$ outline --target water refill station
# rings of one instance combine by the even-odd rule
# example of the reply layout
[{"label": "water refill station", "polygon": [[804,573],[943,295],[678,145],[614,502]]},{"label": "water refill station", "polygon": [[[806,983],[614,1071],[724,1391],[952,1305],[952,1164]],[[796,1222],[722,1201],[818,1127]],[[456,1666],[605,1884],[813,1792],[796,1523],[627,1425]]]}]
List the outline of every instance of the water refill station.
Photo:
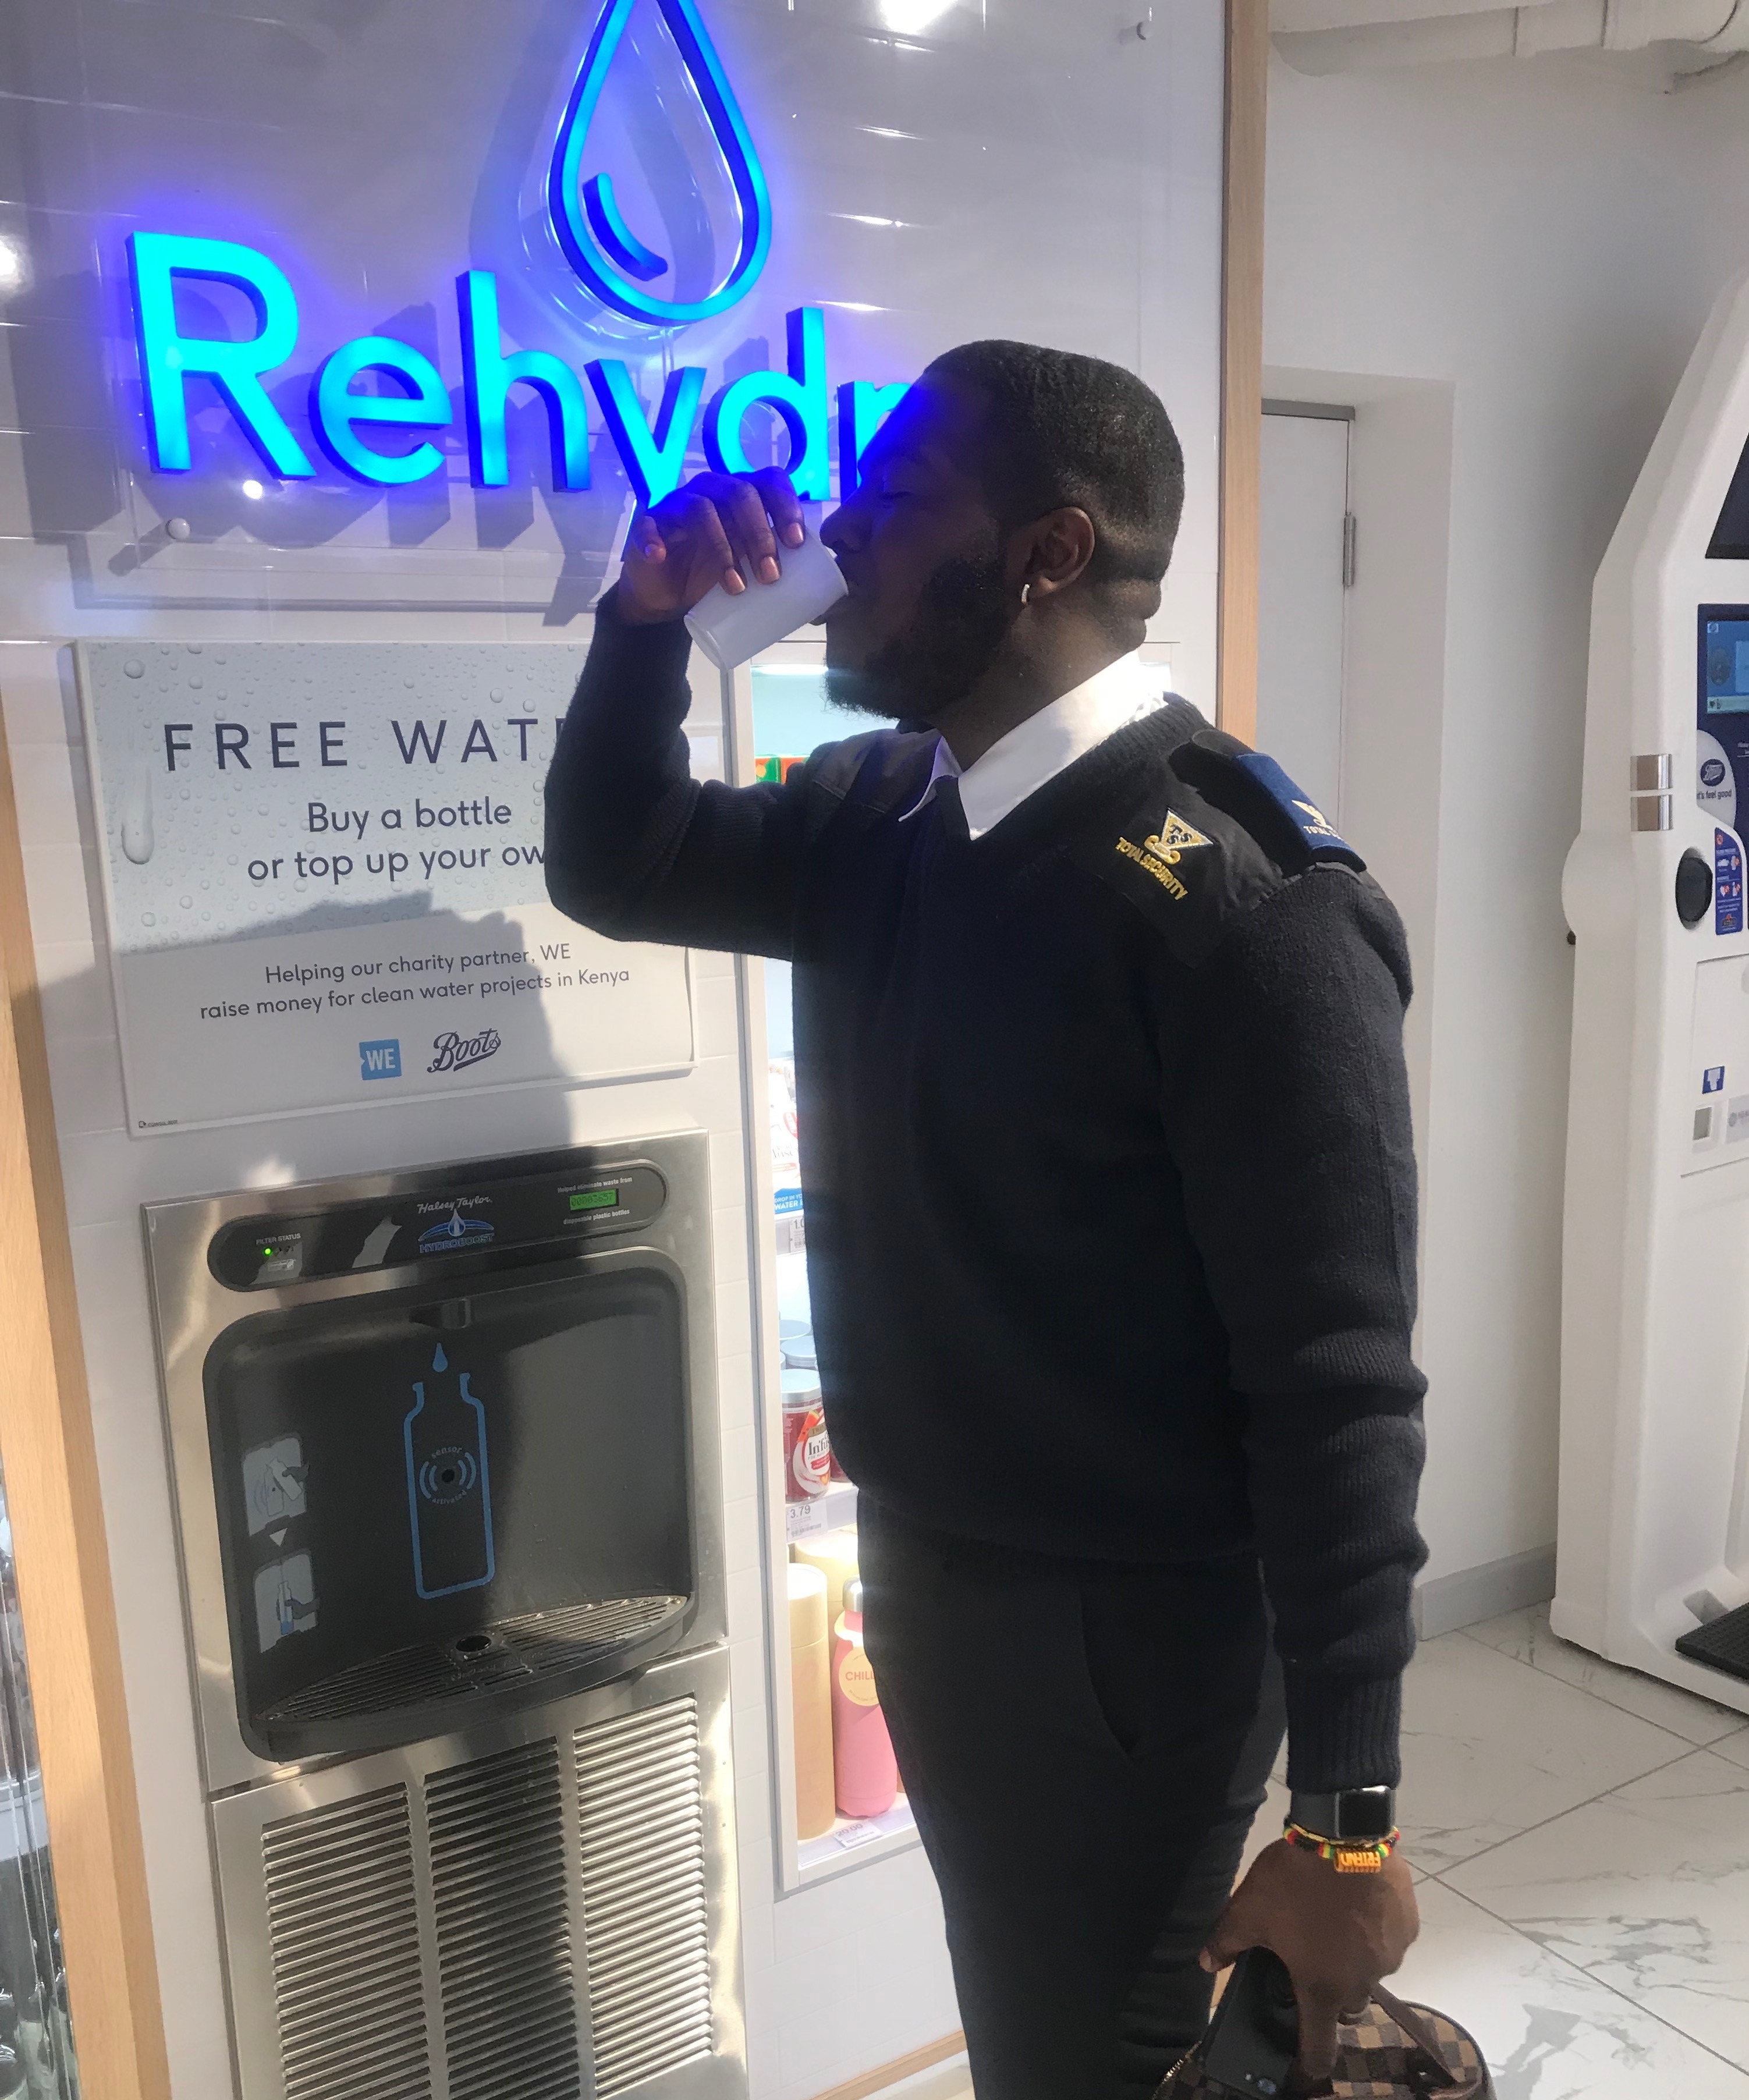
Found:
[{"label": "water refill station", "polygon": [[1749,929],[1743,883],[1749,823],[1749,281],[1723,298],[1703,334],[1600,569],[1593,602],[1581,832],[1566,862],[1563,896],[1577,951],[1566,1206],[1557,1633],[1613,1659],[1749,1712]]},{"label": "water refill station", "polygon": [[[742,2093],[738,1983],[705,1136],[694,1134],[148,1207],[148,1246],[172,1454],[202,1749],[241,2093],[558,2093],[610,2095],[640,2085],[687,2097]],[[348,2017],[336,2018],[335,1976],[347,1978]]]}]

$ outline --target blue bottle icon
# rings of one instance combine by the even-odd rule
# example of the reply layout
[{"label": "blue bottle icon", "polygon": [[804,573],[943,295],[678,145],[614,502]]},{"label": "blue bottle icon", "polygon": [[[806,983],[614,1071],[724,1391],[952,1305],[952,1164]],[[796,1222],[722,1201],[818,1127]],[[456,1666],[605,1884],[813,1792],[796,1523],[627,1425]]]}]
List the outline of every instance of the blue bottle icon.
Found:
[{"label": "blue bottle icon", "polygon": [[[415,1404],[404,1418],[404,1432],[416,1592],[422,1599],[432,1599],[490,1583],[495,1571],[484,1407],[470,1389],[469,1372],[459,1371],[453,1388],[414,1382]],[[446,1353],[439,1343],[433,1360],[434,1381],[449,1370]]]},{"label": "blue bottle icon", "polygon": [[737,256],[726,279],[704,298],[690,300],[665,298],[646,287],[670,268],[667,258],[651,249],[625,222],[607,174],[581,174],[585,147],[605,81],[636,0],[607,0],[565,109],[547,176],[547,204],[554,233],[568,261],[590,291],[611,310],[630,319],[665,326],[687,325],[726,310],[747,294],[764,267],[771,239],[771,205],[758,154],[695,0],[650,0],[660,9],[708,119],[734,190],[740,221]]}]

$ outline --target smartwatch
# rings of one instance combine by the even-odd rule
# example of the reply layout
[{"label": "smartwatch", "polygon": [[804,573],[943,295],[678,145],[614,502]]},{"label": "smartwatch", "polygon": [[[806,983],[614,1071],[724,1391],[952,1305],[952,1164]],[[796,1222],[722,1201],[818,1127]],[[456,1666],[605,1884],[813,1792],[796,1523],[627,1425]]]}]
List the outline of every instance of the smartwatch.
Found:
[{"label": "smartwatch", "polygon": [[1380,1841],[1390,1838],[1396,1827],[1395,1789],[1380,1785],[1323,1793],[1294,1791],[1291,1797],[1290,1821],[1312,1835],[1333,1842]]}]

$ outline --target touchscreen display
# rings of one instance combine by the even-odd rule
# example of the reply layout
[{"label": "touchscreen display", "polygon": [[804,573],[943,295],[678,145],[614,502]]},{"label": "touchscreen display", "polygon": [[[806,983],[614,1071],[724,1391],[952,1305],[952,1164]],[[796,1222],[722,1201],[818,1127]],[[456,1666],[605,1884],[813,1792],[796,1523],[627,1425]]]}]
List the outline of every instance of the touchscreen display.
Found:
[{"label": "touchscreen display", "polygon": [[1749,616],[1731,619],[1712,617],[1703,623],[1703,694],[1705,712],[1709,716],[1749,712]]}]

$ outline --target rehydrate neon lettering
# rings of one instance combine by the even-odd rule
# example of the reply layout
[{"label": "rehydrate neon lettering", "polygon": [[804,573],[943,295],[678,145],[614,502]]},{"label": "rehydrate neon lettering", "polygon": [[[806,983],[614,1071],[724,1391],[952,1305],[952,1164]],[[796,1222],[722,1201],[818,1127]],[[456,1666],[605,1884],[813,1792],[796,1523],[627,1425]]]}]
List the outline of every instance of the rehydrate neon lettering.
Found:
[{"label": "rehydrate neon lettering", "polygon": [[[267,393],[263,377],[290,360],[299,341],[298,307],[292,283],[269,256],[240,243],[140,231],[127,241],[148,449],[154,468],[166,474],[193,472],[187,388],[191,377],[210,382],[270,474],[286,482],[313,479],[317,468]],[[404,487],[441,470],[445,456],[429,436],[400,453],[379,451],[366,435],[373,425],[439,433],[453,422],[452,403],[441,374],[422,352],[391,338],[371,333],[343,343],[324,359],[310,386],[309,425],[318,448],[339,470],[368,486]],[[513,386],[532,387],[546,410],[554,492],[586,490],[591,483],[584,376],[550,351],[503,348],[495,276],[470,269],[457,279],[470,479],[476,488],[503,488],[510,479],[506,408]],[[718,388],[703,408],[701,438],[707,460],[720,472],[749,470],[741,430],[748,411],[762,404],[776,414],[789,436],[789,471],[804,499],[829,501],[831,412],[824,310],[802,306],[788,314],[786,371],[755,371]],[[638,501],[653,505],[678,486],[697,426],[707,374],[700,366],[671,370],[653,415],[647,412],[624,360],[598,357],[583,368],[612,443]],[[855,492],[862,452],[908,386],[851,381],[836,390],[841,494]],[[197,279],[225,284],[245,294],[255,314],[256,334],[241,341],[183,334],[176,309],[177,285]],[[393,382],[399,392],[356,393],[354,383],[367,373]],[[605,190],[596,210],[612,224],[612,201]]]}]

